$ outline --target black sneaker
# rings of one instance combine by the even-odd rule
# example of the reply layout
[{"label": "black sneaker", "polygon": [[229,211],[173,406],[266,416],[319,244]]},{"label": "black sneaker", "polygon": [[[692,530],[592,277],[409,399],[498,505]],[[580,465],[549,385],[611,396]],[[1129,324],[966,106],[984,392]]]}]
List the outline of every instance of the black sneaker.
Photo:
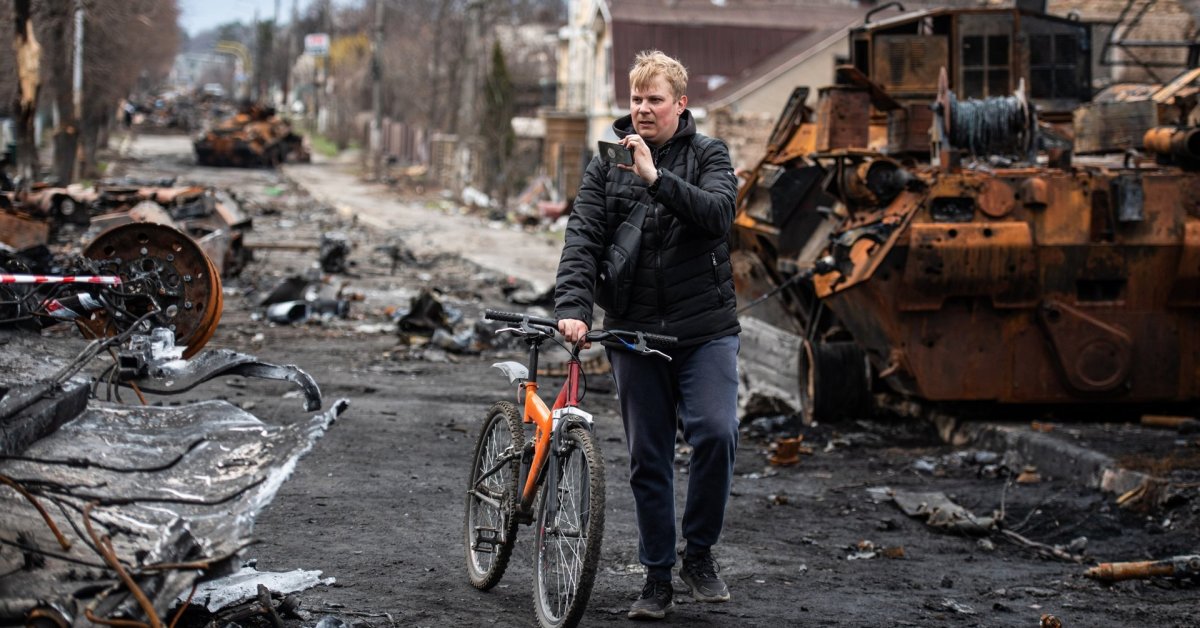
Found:
[{"label": "black sneaker", "polygon": [[731,598],[727,585],[717,574],[720,568],[710,552],[696,556],[685,556],[679,574],[680,578],[690,589],[694,599],[700,602],[726,602]]},{"label": "black sneaker", "polygon": [[670,581],[652,580],[648,578],[643,586],[640,598],[634,602],[628,614],[629,619],[663,619],[673,607],[673,598],[674,592]]}]

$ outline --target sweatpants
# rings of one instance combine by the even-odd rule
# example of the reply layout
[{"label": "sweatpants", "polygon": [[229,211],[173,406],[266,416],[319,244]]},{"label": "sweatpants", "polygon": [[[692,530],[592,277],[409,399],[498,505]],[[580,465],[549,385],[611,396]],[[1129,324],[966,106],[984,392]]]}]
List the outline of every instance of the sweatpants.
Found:
[{"label": "sweatpants", "polygon": [[738,437],[737,404],[737,353],[741,342],[735,334],[696,346],[664,351],[673,358],[670,362],[656,356],[643,356],[610,347],[607,351],[616,384],[630,457],[631,484],[639,533],[639,559],[653,580],[669,580],[676,557],[674,478],[674,459],[677,427],[693,450],[689,464],[688,487],[681,528],[687,554],[704,553],[718,542],[731,486]]}]

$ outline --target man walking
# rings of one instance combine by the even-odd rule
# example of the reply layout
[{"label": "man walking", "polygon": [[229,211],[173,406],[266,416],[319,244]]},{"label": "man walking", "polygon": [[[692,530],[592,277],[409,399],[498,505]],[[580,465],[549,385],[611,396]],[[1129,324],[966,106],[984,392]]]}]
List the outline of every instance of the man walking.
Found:
[{"label": "man walking", "polygon": [[736,411],[738,324],[728,244],[737,185],[726,146],[721,141],[698,134],[686,103],[687,71],[680,62],[657,50],[639,53],[630,72],[630,114],[613,123],[620,143],[632,153],[632,165],[613,164],[597,157],[588,165],[569,220],[554,293],[559,329],[569,342],[579,341],[591,326],[599,263],[615,230],[641,205],[645,206],[640,248],[634,260],[631,285],[620,305],[602,303],[607,327],[675,336],[680,340],[667,361],[608,347],[631,459],[631,479],[639,536],[639,560],[648,570],[644,585],[628,616],[635,619],[662,619],[673,606],[672,569],[676,562],[676,520],[674,504],[674,449],[678,427],[692,450],[681,532],[686,545],[679,577],[699,602],[725,602],[731,597],[711,551],[721,534],[738,439]]}]

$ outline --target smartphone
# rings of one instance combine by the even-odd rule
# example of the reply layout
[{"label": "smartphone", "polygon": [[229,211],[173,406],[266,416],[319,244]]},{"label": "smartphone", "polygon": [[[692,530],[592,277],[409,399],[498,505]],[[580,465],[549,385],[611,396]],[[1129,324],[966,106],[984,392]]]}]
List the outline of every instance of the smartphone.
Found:
[{"label": "smartphone", "polygon": [[615,164],[628,165],[633,165],[633,159],[631,151],[627,148],[619,144],[610,142],[600,141],[598,143],[599,153],[604,160]]}]

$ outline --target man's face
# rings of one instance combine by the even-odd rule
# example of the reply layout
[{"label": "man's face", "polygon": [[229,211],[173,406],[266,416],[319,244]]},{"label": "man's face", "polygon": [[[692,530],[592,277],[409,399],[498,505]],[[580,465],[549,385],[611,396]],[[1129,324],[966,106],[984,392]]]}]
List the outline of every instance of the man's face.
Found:
[{"label": "man's face", "polygon": [[665,78],[659,75],[643,88],[631,87],[630,108],[635,132],[649,143],[656,146],[660,145],[672,137],[677,129],[680,115],[686,107],[687,99],[686,95],[675,98]]}]

